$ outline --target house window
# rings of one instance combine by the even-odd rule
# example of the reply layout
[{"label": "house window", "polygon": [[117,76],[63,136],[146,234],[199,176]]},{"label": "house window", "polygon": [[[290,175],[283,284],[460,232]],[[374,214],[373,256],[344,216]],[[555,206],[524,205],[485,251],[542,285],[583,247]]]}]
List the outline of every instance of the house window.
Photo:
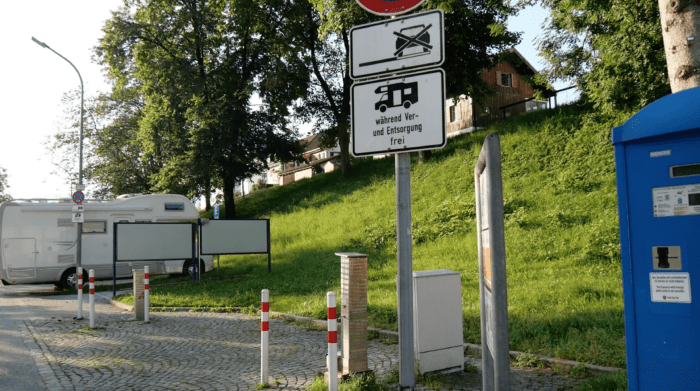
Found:
[{"label": "house window", "polygon": [[502,73],[501,76],[501,85],[504,86],[508,87],[512,87],[512,74]]},{"label": "house window", "polygon": [[489,114],[491,114],[492,111],[491,106],[485,106],[484,109],[484,113]]},{"label": "house window", "polygon": [[449,111],[449,122],[454,122],[456,118],[456,106],[450,106]]}]

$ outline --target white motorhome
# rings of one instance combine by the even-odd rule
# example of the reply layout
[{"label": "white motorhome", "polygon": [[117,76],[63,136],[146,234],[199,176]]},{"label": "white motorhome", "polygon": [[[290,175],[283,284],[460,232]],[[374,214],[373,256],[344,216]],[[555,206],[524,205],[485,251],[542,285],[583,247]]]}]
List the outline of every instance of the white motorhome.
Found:
[{"label": "white motorhome", "polygon": [[[52,283],[61,287],[75,287],[77,282],[76,259],[77,223],[72,222],[72,209],[74,205],[68,198],[54,202],[47,200],[14,200],[0,204],[0,279],[11,284]],[[96,279],[111,279],[113,275],[113,253],[114,245],[113,222],[171,222],[194,221],[199,217],[196,207],[185,196],[168,194],[124,195],[108,201],[85,201],[81,258],[84,270],[94,269]],[[150,274],[192,274],[193,259],[151,262],[117,262],[117,278],[130,277],[133,269],[141,269],[148,264]],[[202,257],[202,273],[213,268],[212,256]]]}]

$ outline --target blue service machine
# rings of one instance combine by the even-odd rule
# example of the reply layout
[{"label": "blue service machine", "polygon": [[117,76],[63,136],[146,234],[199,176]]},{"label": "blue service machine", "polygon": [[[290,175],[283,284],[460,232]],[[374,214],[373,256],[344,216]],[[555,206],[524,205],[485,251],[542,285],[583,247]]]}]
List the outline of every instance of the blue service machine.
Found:
[{"label": "blue service machine", "polygon": [[[667,96],[647,106],[622,125],[613,129],[612,136],[615,152],[620,230],[628,384],[629,390],[700,390],[700,268],[700,87]],[[692,287],[697,287],[697,298],[693,300]]]}]

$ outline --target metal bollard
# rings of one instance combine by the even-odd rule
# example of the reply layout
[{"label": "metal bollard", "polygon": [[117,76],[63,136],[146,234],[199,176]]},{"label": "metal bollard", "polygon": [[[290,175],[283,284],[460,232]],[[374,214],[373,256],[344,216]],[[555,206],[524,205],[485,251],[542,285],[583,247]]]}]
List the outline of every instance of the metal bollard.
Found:
[{"label": "metal bollard", "polygon": [[267,384],[269,376],[268,358],[269,352],[269,290],[263,288],[262,292],[261,305],[261,384]]},{"label": "metal bollard", "polygon": [[338,362],[337,357],[337,322],[336,299],[336,292],[327,292],[327,311],[328,317],[327,321],[328,333],[328,358],[329,391],[337,391],[338,385],[338,370],[337,366]]},{"label": "metal bollard", "polygon": [[95,305],[94,296],[95,292],[94,285],[94,271],[92,268],[89,272],[89,317],[90,315],[89,325],[90,329],[95,327]]},{"label": "metal bollard", "polygon": [[78,310],[77,319],[79,320],[83,319],[82,311],[83,297],[83,270],[82,266],[77,268],[78,277],[77,292],[78,306]]},{"label": "metal bollard", "polygon": [[150,298],[149,283],[149,267],[144,265],[144,322],[147,323],[149,322],[149,307],[150,301],[149,303]]}]

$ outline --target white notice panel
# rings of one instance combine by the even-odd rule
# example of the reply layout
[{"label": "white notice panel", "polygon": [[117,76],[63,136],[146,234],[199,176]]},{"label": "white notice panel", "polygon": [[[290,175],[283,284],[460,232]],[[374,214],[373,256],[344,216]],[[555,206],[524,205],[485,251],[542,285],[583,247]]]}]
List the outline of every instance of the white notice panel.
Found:
[{"label": "white notice panel", "polygon": [[681,303],[691,303],[690,280],[689,273],[678,272],[676,273],[650,273],[651,301],[656,302]]},{"label": "white notice panel", "polygon": [[244,254],[269,253],[269,220],[264,219],[262,220],[211,220],[202,226],[202,254],[210,255],[225,254]]},{"label": "white notice panel", "polygon": [[118,223],[115,236],[117,253],[115,257],[117,261],[158,260],[181,259],[192,259],[194,255],[194,225],[190,223]]},{"label": "white notice panel", "polygon": [[446,142],[445,113],[445,82],[444,71],[437,69],[361,83],[355,83],[352,87],[352,152],[354,156],[363,156],[443,148]]}]

